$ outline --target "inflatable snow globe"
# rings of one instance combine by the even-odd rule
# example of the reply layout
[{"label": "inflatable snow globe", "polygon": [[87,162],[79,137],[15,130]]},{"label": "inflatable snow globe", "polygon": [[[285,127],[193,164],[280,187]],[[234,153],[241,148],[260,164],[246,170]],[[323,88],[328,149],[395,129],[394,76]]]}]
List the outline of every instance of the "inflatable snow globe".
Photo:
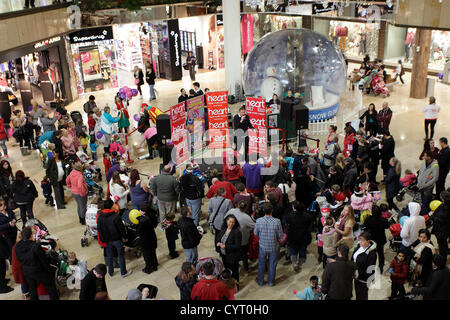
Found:
[{"label": "inflatable snow globe", "polygon": [[336,115],[339,109],[340,96],[346,88],[346,66],[342,55],[332,42],[322,35],[307,29],[284,29],[264,36],[249,53],[245,62],[243,77],[243,85],[246,96],[260,96],[268,100],[276,93],[282,100],[289,88],[294,93],[300,93],[304,103],[309,109],[309,115],[310,121],[317,121],[330,119]]}]

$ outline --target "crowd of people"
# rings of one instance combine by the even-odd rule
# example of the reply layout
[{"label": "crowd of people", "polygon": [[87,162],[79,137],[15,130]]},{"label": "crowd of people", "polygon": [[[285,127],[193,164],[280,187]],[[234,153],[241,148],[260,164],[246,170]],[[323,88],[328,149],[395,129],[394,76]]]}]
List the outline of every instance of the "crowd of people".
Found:
[{"label": "crowd of people", "polygon": [[[449,271],[446,265],[450,227],[450,190],[444,190],[450,163],[450,153],[447,137],[441,137],[437,148],[432,139],[427,139],[420,157],[422,164],[417,176],[407,169],[403,178],[401,162],[395,155],[395,141],[389,130],[393,114],[386,101],[378,112],[372,103],[361,117],[362,121],[356,129],[349,122],[344,129],[344,141],[340,143],[336,126],[330,126],[327,142],[321,154],[313,152],[306,145],[255,160],[248,158],[248,141],[235,145],[234,152],[224,152],[222,168],[203,172],[197,163],[190,161],[181,172],[169,164],[163,166],[161,173],[141,180],[142,173],[126,165],[127,151],[122,131],[126,133],[130,125],[127,109],[128,102],[117,95],[113,107],[98,108],[92,95],[83,107],[88,124],[61,105],[56,112],[33,104],[32,111],[22,116],[20,111],[11,119],[16,133],[23,128],[24,133],[14,135],[21,146],[38,148],[43,152],[42,141],[46,141],[46,154],[42,158],[46,173],[40,184],[47,204],[63,211],[66,207],[64,185],[70,190],[75,200],[80,224],[85,225],[89,195],[95,195],[91,203],[97,206],[96,226],[98,243],[104,252],[105,262],[90,270],[81,282],[80,300],[109,300],[105,278],[107,273],[113,278],[115,268],[119,268],[122,279],[134,271],[126,266],[124,248],[136,238],[145,263],[143,274],[157,272],[159,264],[156,252],[166,250],[157,246],[157,229],[165,233],[170,259],[179,259],[176,240],[180,238],[185,260],[175,280],[182,300],[233,299],[240,288],[240,261],[246,274],[257,264],[257,285],[277,285],[276,269],[283,254],[295,273],[301,272],[313,244],[317,245],[317,262],[323,266],[321,285],[318,277],[311,277],[311,286],[295,294],[302,299],[351,299],[354,291],[357,300],[367,300],[370,285],[377,269],[383,274],[385,266],[386,229],[406,215],[401,232],[401,245],[394,260],[388,264],[392,285],[391,299],[406,295],[404,283],[408,281],[415,284],[411,293],[423,295],[427,299],[449,299]],[[51,266],[38,240],[36,224],[27,224],[27,220],[34,221],[33,203],[38,196],[37,188],[21,169],[15,172],[7,160],[0,162],[0,272],[0,294],[12,291],[5,278],[7,258],[13,265],[14,280],[21,285],[22,293],[31,299],[39,299],[38,288],[44,286],[51,300],[59,298]],[[153,150],[161,144],[156,128],[150,125],[149,113],[143,112],[138,124],[143,143],[147,143],[149,151],[148,159],[153,159]],[[212,256],[205,260],[198,257],[198,247],[208,232],[213,234],[213,246],[220,259]],[[402,209],[395,203],[402,191],[414,184],[419,197]],[[128,292],[128,300],[154,299],[153,286],[144,285]],[[250,130],[252,126],[244,108],[234,118],[234,129]],[[182,88],[179,102],[204,93],[196,81],[188,96]],[[22,226],[20,240],[16,242],[18,230],[14,211],[19,207]],[[432,243],[425,216],[431,219],[438,246]],[[104,171],[99,167],[97,149],[104,145],[103,160]],[[143,85],[143,74],[136,69],[137,86]],[[263,175],[263,168],[276,167],[274,175]],[[377,181],[378,168],[381,164],[383,180]],[[437,200],[441,202],[438,207],[430,210],[430,204]],[[202,205],[207,200],[207,215],[202,214]],[[379,191],[385,188],[385,201],[381,201]]]}]

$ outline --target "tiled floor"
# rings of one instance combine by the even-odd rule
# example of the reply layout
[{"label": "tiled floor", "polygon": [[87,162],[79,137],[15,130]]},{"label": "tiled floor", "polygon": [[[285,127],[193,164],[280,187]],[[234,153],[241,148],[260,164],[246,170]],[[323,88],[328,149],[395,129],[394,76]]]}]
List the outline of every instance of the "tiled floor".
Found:
[{"label": "tiled floor", "polygon": [[[426,100],[409,99],[409,85],[396,87],[390,98],[384,99],[378,97],[364,96],[362,105],[366,106],[373,101],[379,110],[383,101],[388,101],[394,113],[391,125],[391,131],[396,141],[396,156],[401,160],[403,171],[407,168],[417,170],[420,165],[418,157],[422,149],[424,136],[422,107],[426,104]],[[143,258],[138,259],[132,254],[127,254],[127,268],[133,270],[133,274],[124,280],[117,273],[112,279],[107,276],[108,291],[112,299],[124,299],[129,289],[143,283],[156,285],[159,289],[158,297],[166,299],[179,299],[179,292],[173,280],[185,258],[179,239],[176,246],[181,257],[170,261],[164,233],[157,228],[158,246],[157,252],[159,263],[158,271],[148,275],[141,272],[144,265]],[[90,241],[90,246],[82,248],[80,242],[84,229],[78,222],[75,203],[69,191],[66,191],[67,209],[58,211],[45,205],[42,195],[35,201],[34,208],[35,215],[46,224],[52,235],[59,237],[58,246],[67,250],[76,252],[78,257],[87,260],[89,269],[103,261],[103,252],[94,239]],[[293,289],[304,289],[311,275],[322,275],[322,267],[317,262],[316,240],[308,248],[308,259],[300,273],[295,274],[290,265],[285,265],[285,257],[281,258],[277,270],[276,285],[272,287],[259,287],[256,283],[257,265],[253,262],[249,274],[241,273],[241,291],[236,294],[236,299],[296,299],[292,293]],[[17,146],[13,146],[11,139],[8,144],[10,155],[9,159],[14,170],[23,169],[28,176],[32,177],[37,187],[44,173],[37,152],[25,157],[21,157]],[[188,76],[181,81],[172,82],[164,80],[158,81],[156,87],[160,98],[153,103],[164,111],[176,103],[180,87],[191,88]],[[449,108],[450,92],[448,85],[436,83],[435,96],[442,109],[437,122],[435,138],[450,136],[449,122],[450,118]],[[342,98],[342,106],[338,116],[339,132],[342,132],[342,119],[352,118],[358,111],[358,97],[353,91],[346,91]],[[198,80],[203,87],[209,87],[212,91],[222,89],[224,84],[224,70],[198,73]],[[390,287],[388,275],[383,274],[379,280],[377,289],[369,290],[370,299],[385,299],[389,294]],[[151,160],[136,160],[131,166],[138,169],[142,172],[156,174],[159,167],[160,159]],[[210,232],[203,237],[199,249],[199,257],[218,256],[213,247],[213,237]],[[112,105],[115,89],[95,94],[98,106]],[[129,110],[131,117],[136,113],[142,102],[148,102],[148,87],[144,86],[144,99],[133,98]],[[14,291],[5,295],[0,295],[1,300],[21,299],[20,286],[13,284]],[[62,299],[78,299],[78,290],[62,290]],[[80,110],[87,97],[70,104],[69,111]],[[131,135],[130,144],[141,142],[139,132]],[[393,254],[386,245],[386,265],[392,260]],[[204,200],[203,212],[206,212],[208,201]],[[238,104],[231,107],[233,114],[237,111]],[[410,75],[406,74],[405,79],[409,84]],[[132,126],[136,125],[135,121],[131,120]],[[12,279],[10,271],[6,275]]]}]

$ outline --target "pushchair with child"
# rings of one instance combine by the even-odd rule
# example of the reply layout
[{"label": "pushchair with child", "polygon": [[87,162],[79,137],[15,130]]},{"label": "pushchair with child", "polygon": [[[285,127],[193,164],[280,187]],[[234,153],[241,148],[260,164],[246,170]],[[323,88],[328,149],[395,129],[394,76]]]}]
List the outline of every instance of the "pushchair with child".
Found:
[{"label": "pushchair with child", "polygon": [[214,271],[213,273],[214,277],[218,277],[222,272],[224,269],[223,263],[218,258],[210,257],[203,257],[198,259],[196,266],[196,271],[195,271],[198,276],[199,279],[206,277],[203,271],[203,267],[207,262],[211,262],[215,265]]},{"label": "pushchair with child", "polygon": [[405,193],[414,199],[412,201],[420,202],[420,192],[417,186],[417,178],[415,178],[413,182],[407,186],[402,188],[398,193],[396,196],[396,200],[399,201],[399,202],[404,200],[404,199]]},{"label": "pushchair with child", "polygon": [[83,236],[81,240],[81,245],[82,247],[89,246],[89,242],[88,235],[89,235],[95,239],[97,238],[97,220],[98,206],[95,204],[91,204],[89,205],[88,205],[85,217],[86,224],[86,228],[83,234]]},{"label": "pushchair with child", "polygon": [[139,259],[142,255],[142,249],[141,249],[139,244],[140,242],[140,238],[138,234],[136,225],[135,225],[128,219],[129,210],[127,210],[123,213],[122,217],[122,221],[126,229],[127,239],[127,241],[123,243],[125,247],[131,248],[135,248],[135,256]]}]

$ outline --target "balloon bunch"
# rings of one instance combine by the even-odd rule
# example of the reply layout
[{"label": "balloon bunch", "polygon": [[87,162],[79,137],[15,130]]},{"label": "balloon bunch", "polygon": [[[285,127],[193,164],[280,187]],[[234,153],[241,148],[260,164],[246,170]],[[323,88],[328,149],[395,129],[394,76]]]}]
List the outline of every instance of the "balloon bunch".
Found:
[{"label": "balloon bunch", "polygon": [[137,89],[133,89],[129,88],[126,86],[123,87],[119,89],[119,94],[122,100],[131,100],[133,96],[134,97],[137,96],[139,92],[138,91]]},{"label": "balloon bunch", "polygon": [[134,117],[133,117],[136,122],[139,122],[140,118],[140,115],[143,114],[148,113],[148,111],[153,107],[146,105],[148,104],[144,103],[141,105],[140,114],[135,114]]}]

